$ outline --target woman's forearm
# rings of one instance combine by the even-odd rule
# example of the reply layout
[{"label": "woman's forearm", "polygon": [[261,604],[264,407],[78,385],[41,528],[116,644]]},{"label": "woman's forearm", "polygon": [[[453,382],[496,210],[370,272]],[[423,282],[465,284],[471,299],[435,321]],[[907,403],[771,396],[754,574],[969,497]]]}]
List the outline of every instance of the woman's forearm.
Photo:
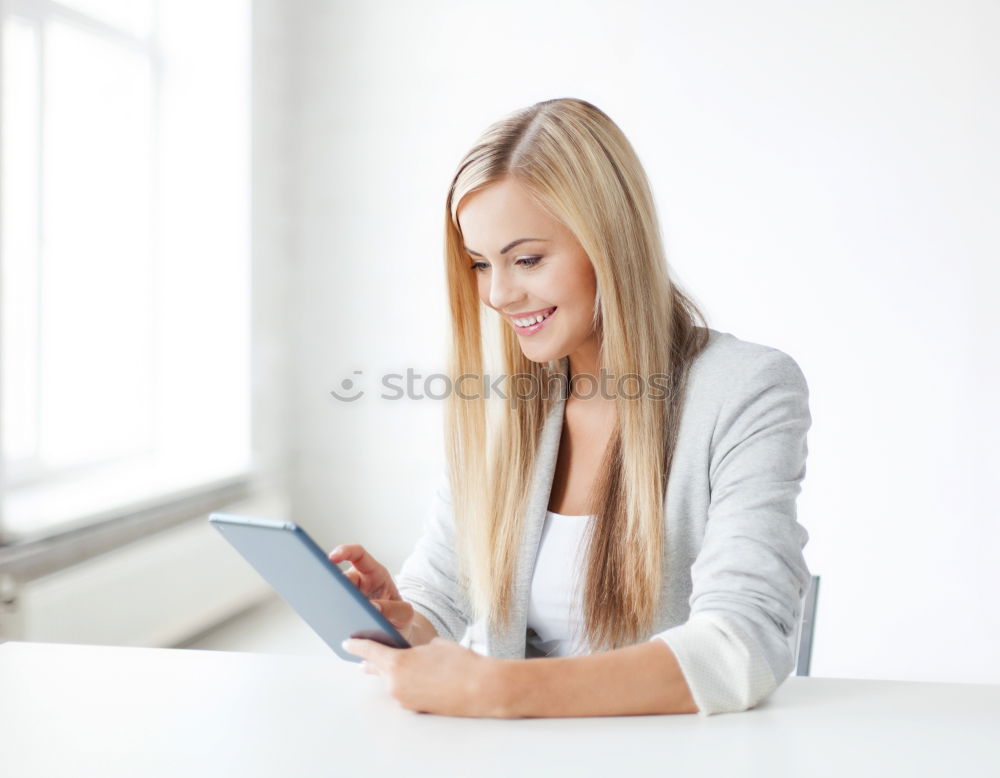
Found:
[{"label": "woman's forearm", "polygon": [[673,652],[664,641],[655,639],[620,649],[578,657],[500,660],[496,668],[499,682],[491,686],[501,698],[500,706],[507,717],[555,717],[682,713],[697,713],[698,710]]}]

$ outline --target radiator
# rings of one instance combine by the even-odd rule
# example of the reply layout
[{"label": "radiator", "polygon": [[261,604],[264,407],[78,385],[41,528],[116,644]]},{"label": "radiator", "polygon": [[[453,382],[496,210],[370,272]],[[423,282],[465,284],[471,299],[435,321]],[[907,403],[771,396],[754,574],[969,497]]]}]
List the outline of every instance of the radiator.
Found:
[{"label": "radiator", "polygon": [[[16,591],[4,592],[0,606],[0,640],[13,640],[155,647],[175,646],[273,595],[271,588],[208,522],[208,513],[87,561],[21,585]],[[259,494],[219,509],[224,512],[287,520],[288,500],[279,494]]]}]

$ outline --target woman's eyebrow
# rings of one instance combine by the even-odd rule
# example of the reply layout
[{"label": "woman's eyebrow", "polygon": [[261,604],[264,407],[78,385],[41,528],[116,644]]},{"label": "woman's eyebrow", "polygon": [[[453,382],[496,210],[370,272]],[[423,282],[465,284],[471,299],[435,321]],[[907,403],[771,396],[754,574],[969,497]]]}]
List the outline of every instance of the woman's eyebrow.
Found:
[{"label": "woman's eyebrow", "polygon": [[[525,237],[523,238],[516,239],[500,250],[500,255],[504,254],[511,249],[522,243],[532,241],[541,241],[548,242],[548,239]],[[463,246],[468,253],[475,256],[482,257],[483,255],[466,247]]]}]

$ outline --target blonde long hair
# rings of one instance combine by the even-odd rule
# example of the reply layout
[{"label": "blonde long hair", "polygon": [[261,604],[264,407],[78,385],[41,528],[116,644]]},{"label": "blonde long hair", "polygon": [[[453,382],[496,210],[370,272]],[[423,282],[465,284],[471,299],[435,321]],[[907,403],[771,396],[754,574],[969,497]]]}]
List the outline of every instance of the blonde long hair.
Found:
[{"label": "blonde long hair", "polygon": [[[448,369],[453,388],[445,405],[445,443],[451,489],[459,571],[476,618],[509,625],[515,573],[540,431],[556,397],[549,391],[520,393],[513,376],[539,387],[551,387],[562,360],[539,363],[526,359],[511,328],[481,304],[456,215],[464,196],[512,175],[544,209],[570,229],[592,262],[597,285],[593,324],[601,338],[600,367],[616,378],[627,374],[667,376],[666,396],[657,400],[644,391],[637,399],[617,398],[618,421],[589,500],[595,519],[585,552],[583,612],[585,636],[594,650],[628,645],[650,634],[659,603],[665,554],[665,497],[689,366],[709,338],[702,313],[669,277],[652,193],[637,155],[619,127],[602,111],[583,99],[566,98],[541,101],[490,125],[461,161],[448,191],[445,219],[445,259],[452,328]],[[488,380],[484,367],[487,315],[495,319],[492,335],[498,340],[502,387],[509,399],[499,407],[488,399],[485,382],[473,394],[459,376]]]}]

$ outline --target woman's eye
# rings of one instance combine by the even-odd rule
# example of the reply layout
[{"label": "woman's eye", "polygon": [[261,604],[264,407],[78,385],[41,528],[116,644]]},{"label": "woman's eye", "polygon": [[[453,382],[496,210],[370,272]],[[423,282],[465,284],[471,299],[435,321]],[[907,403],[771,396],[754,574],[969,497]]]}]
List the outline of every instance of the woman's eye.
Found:
[{"label": "woman's eye", "polygon": [[[518,259],[518,264],[521,264],[526,267],[533,267],[541,260],[541,256],[533,256],[531,257],[523,257]],[[488,264],[484,262],[474,262],[470,265],[470,269],[477,271],[481,271],[488,267]]]}]

